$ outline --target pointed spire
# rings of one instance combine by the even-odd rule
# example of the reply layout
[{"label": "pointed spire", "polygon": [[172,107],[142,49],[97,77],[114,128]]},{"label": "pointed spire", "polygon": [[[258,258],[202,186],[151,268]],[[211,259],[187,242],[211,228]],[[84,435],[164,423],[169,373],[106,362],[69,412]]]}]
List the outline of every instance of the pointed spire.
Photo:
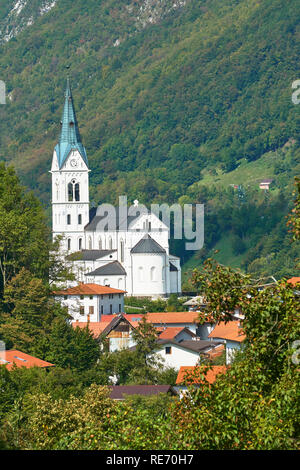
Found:
[{"label": "pointed spire", "polygon": [[61,168],[69,154],[71,150],[75,149],[78,150],[85,162],[88,164],[86,152],[81,140],[74,106],[69,77],[67,79],[67,85],[65,95],[64,109],[63,110],[61,125],[61,133],[59,143],[56,147],[56,151],[58,156],[59,163],[59,167]]}]

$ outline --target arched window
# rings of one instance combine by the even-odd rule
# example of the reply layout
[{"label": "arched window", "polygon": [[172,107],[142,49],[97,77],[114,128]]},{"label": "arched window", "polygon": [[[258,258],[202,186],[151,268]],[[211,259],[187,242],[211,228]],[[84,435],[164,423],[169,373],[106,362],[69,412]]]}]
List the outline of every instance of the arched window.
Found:
[{"label": "arched window", "polygon": [[118,288],[121,289],[123,288],[123,280],[124,279],[120,278],[118,280]]},{"label": "arched window", "polygon": [[102,241],[101,237],[99,237],[98,244],[99,250],[102,250]]},{"label": "arched window", "polygon": [[70,225],[71,223],[71,215],[69,214],[67,214],[67,225]]},{"label": "arched window", "polygon": [[68,185],[68,201],[72,202],[73,201],[80,201],[80,187],[79,182],[78,184],[74,178]]},{"label": "arched window", "polygon": [[120,258],[121,262],[124,262],[124,242],[121,238],[120,243]]},{"label": "arched window", "polygon": [[109,246],[108,244],[110,251],[112,248],[112,239],[113,238],[109,237]]},{"label": "arched window", "polygon": [[90,236],[88,240],[88,244],[90,251],[92,248],[92,237]]},{"label": "arched window", "polygon": [[80,213],[78,216],[78,224],[81,225],[82,223],[82,216]]},{"label": "arched window", "polygon": [[150,272],[150,279],[151,281],[155,281],[156,279],[156,267],[152,266],[154,267],[151,267]]},{"label": "arched window", "polygon": [[108,279],[104,279],[103,283],[105,287],[106,286],[109,284],[109,280]]},{"label": "arched window", "polygon": [[139,267],[138,270],[139,275],[138,273],[139,282],[140,281],[142,282],[144,280],[144,276],[143,267]]},{"label": "arched window", "polygon": [[80,251],[82,248],[82,238],[79,238],[78,247]]},{"label": "arched window", "polygon": [[71,249],[71,240],[72,239],[68,238],[67,243],[68,251],[72,250]]}]

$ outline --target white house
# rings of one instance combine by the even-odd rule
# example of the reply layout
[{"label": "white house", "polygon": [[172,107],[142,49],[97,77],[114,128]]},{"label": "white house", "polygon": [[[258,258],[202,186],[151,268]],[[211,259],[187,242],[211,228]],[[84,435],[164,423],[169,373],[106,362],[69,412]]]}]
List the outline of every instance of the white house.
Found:
[{"label": "white house", "polygon": [[158,342],[158,349],[156,353],[157,357],[164,361],[164,367],[171,367],[177,369],[184,366],[196,366],[199,362],[201,354],[205,357],[206,353],[211,351],[220,343],[209,341],[195,340],[183,341],[179,343],[175,341],[171,340],[160,340],[159,338]]},{"label": "white house", "polygon": [[127,206],[114,207],[103,203],[96,209],[90,209],[89,194],[89,169],[86,151],[82,143],[75,113],[70,85],[68,80],[65,98],[60,139],[54,150],[51,169],[52,181],[52,216],[53,238],[63,237],[61,244],[61,255],[66,257],[76,276],[77,282],[102,284],[125,290],[128,295],[156,297],[166,297],[172,293],[181,293],[181,276],[180,259],[169,253],[169,228],[153,213],[148,211],[144,206],[140,206],[137,201],[127,211]]},{"label": "white house", "polygon": [[123,312],[124,310],[124,291],[105,286],[101,286],[97,284],[80,284],[80,285],[59,291],[53,293],[56,299],[60,301],[62,305],[67,307],[69,315],[72,317],[72,322],[101,322],[101,315],[110,315]]},{"label": "white house", "polygon": [[226,363],[227,365],[231,363],[237,350],[240,350],[243,342],[246,338],[243,332],[242,327],[240,320],[233,320],[226,323],[221,321],[213,330],[208,337],[214,340],[221,341],[226,345]]}]

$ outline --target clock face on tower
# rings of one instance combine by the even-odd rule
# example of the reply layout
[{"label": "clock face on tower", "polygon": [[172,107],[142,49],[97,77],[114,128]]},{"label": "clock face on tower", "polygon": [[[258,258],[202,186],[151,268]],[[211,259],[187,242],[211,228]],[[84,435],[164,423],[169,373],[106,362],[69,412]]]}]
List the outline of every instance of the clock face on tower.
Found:
[{"label": "clock face on tower", "polygon": [[73,159],[70,160],[70,165],[73,167],[77,167],[78,163],[78,161],[77,160],[73,158]]}]

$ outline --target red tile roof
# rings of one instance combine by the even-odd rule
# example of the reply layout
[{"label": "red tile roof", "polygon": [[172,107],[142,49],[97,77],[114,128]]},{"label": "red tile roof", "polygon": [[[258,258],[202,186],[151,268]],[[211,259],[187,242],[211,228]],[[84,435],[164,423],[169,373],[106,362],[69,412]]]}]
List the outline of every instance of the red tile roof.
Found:
[{"label": "red tile roof", "polygon": [[243,333],[243,331],[240,327],[240,321],[234,321],[236,320],[232,321],[227,322],[229,323],[221,322],[219,323],[209,335],[208,337],[211,338],[217,338],[234,341],[238,342],[242,342],[245,338],[246,337]]},{"label": "red tile roof", "polygon": [[125,291],[117,289],[112,288],[107,286],[103,286],[96,284],[93,283],[85,284],[82,283],[77,286],[69,288],[64,290],[52,292],[56,295],[95,295],[112,294],[125,293]]},{"label": "red tile roof", "polygon": [[[196,375],[191,377],[191,379],[187,381],[190,384],[197,384],[201,383],[201,381],[197,375],[197,374],[198,370],[200,373],[201,369],[199,367],[195,366],[182,366],[184,367],[180,367],[176,381],[176,384],[181,384],[185,381],[185,377],[187,377],[191,374],[196,374]],[[211,384],[215,382],[217,375],[226,373],[227,367],[225,366],[211,366],[211,369],[208,370],[205,376],[207,381]]]},{"label": "red tile roof", "polygon": [[28,368],[33,367],[53,367],[54,364],[47,362],[17,350],[8,350],[0,352],[0,365],[5,365],[8,370],[12,370],[14,363],[18,367],[24,367]]},{"label": "red tile roof", "polygon": [[168,324],[176,323],[180,324],[189,323],[191,324],[196,323],[199,317],[199,313],[190,311],[188,312],[161,312],[147,313],[147,320],[154,324],[161,324],[159,323]]},{"label": "red tile roof", "polygon": [[299,283],[300,283],[300,277],[294,277],[290,278],[287,282],[293,285],[294,286]]},{"label": "red tile roof", "polygon": [[[159,336],[160,339],[173,339],[181,332],[185,330],[185,327],[168,327],[164,329],[163,329]],[[158,329],[161,330],[161,328]]]},{"label": "red tile roof", "polygon": [[[103,315],[102,318],[105,317],[105,321],[95,322],[81,322],[77,321],[73,322],[72,323],[73,328],[79,327],[80,328],[84,328],[88,325],[91,332],[95,338],[98,338],[102,333],[113,321],[117,316],[118,315]],[[137,322],[131,321],[127,319],[131,325],[135,328],[137,327],[139,323]],[[106,320],[108,316],[110,321],[106,321]],[[124,315],[125,320],[126,319],[126,315]]]},{"label": "red tile roof", "polygon": [[74,321],[76,322],[72,322],[73,329],[74,328],[78,327],[80,328],[84,328],[88,325],[89,325],[89,329],[95,338],[98,338],[103,331],[110,323],[111,322],[102,322],[104,321],[98,322],[84,322]]},{"label": "red tile roof", "polygon": [[210,359],[213,359],[222,355],[225,349],[225,348],[224,344],[220,344],[210,351],[206,352]]}]

